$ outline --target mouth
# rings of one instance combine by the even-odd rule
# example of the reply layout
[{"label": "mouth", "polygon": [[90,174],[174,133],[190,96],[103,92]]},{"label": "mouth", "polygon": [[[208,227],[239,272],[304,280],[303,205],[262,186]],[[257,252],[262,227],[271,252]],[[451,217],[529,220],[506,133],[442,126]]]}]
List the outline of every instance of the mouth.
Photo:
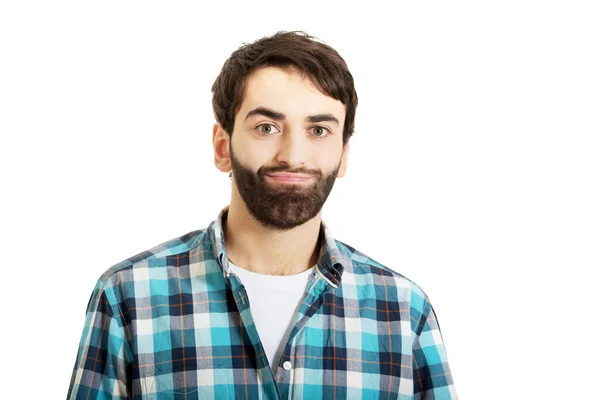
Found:
[{"label": "mouth", "polygon": [[291,183],[303,183],[308,182],[313,180],[313,177],[307,175],[297,174],[268,174],[267,177],[271,180],[276,182]]}]

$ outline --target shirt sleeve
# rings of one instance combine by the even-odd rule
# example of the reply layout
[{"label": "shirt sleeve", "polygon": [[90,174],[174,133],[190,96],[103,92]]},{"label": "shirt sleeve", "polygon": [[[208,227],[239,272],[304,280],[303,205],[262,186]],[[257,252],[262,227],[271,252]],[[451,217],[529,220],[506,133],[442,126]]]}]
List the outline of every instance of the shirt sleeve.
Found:
[{"label": "shirt sleeve", "polygon": [[420,318],[416,327],[416,336],[413,345],[413,366],[414,400],[434,400],[458,399],[455,389],[450,369],[448,363],[446,351],[435,313],[426,295],[423,302],[423,309]]},{"label": "shirt sleeve", "polygon": [[67,396],[67,400],[90,399],[128,399],[128,364],[126,354],[126,332],[121,313],[114,297],[112,289],[106,289],[101,281],[99,280],[92,294],[88,305],[84,327]]}]

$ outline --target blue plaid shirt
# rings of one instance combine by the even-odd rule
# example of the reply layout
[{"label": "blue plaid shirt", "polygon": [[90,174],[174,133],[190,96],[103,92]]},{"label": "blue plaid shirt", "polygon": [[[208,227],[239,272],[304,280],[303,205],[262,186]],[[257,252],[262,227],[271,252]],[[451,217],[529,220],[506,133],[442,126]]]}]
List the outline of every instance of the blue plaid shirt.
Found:
[{"label": "blue plaid shirt", "polygon": [[143,252],[112,267],[100,277],[89,301],[85,323],[67,397],[71,399],[332,399],[457,399],[442,339],[434,311],[425,293],[413,282],[347,245],[334,239],[323,221],[321,225],[319,261],[305,288],[305,296],[295,318],[295,322],[274,375],[270,367],[251,315],[250,305],[244,288],[237,276],[229,271],[222,230],[228,207],[207,228],[192,232]]}]

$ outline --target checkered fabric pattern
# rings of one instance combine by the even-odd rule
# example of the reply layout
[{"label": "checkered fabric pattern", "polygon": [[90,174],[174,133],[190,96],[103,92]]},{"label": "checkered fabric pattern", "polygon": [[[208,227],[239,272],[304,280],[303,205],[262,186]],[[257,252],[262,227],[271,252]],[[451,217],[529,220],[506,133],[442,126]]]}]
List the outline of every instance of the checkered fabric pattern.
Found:
[{"label": "checkered fabric pattern", "polygon": [[366,399],[457,399],[442,338],[434,311],[425,293],[413,282],[349,246],[334,239],[323,221],[321,226],[319,262],[306,285],[305,294],[275,374],[271,370],[253,320],[247,295],[238,277],[229,271],[222,228],[228,211],[226,206],[206,229],[194,231],[130,258],[110,268],[100,277],[89,301],[85,323],[67,397],[71,399]]}]

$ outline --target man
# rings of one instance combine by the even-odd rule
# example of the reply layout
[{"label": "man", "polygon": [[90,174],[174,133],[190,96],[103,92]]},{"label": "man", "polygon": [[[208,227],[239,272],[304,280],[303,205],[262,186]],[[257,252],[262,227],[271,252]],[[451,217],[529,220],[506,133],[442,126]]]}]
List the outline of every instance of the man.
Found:
[{"label": "man", "polygon": [[425,293],[410,280],[336,239],[321,218],[321,210],[337,178],[345,175],[357,101],[353,78],[337,51],[301,32],[281,32],[237,49],[226,62],[212,89],[216,123],[213,129],[214,162],[220,171],[232,173],[231,202],[206,229],[191,232],[113,266],[100,278],[92,295],[68,396],[72,399],[126,398],[141,399],[305,399],[328,398],[450,399],[456,396],[437,319]]}]

